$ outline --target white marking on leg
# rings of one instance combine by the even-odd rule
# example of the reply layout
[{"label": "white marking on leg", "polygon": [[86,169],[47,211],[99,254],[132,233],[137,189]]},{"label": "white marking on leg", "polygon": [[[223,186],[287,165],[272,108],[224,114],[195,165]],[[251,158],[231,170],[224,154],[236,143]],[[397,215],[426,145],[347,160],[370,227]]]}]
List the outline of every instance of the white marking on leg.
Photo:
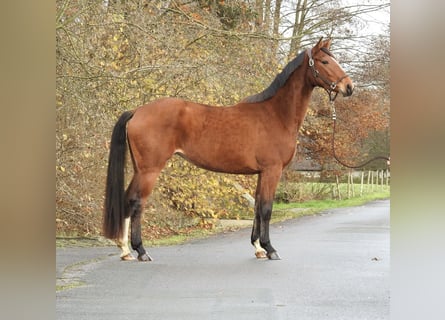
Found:
[{"label": "white marking on leg", "polygon": [[255,254],[257,258],[265,258],[267,257],[267,253],[265,249],[261,247],[259,239],[256,239],[253,244],[255,248]]},{"label": "white marking on leg", "polygon": [[130,257],[132,258],[131,252],[128,245],[129,226],[130,224],[130,217],[129,217],[124,220],[122,238],[116,240],[116,242],[118,246],[121,250],[122,251],[120,256],[123,260],[124,257]]}]

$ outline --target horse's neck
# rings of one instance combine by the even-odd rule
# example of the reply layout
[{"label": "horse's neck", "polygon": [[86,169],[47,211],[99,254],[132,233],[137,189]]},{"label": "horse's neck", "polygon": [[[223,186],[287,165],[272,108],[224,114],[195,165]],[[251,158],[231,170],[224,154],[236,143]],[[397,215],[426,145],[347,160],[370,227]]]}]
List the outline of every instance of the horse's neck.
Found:
[{"label": "horse's neck", "polygon": [[298,68],[291,76],[286,83],[277,93],[274,97],[275,102],[274,105],[276,110],[286,127],[295,135],[296,135],[305,117],[309,103],[314,87],[306,81],[306,68]]}]

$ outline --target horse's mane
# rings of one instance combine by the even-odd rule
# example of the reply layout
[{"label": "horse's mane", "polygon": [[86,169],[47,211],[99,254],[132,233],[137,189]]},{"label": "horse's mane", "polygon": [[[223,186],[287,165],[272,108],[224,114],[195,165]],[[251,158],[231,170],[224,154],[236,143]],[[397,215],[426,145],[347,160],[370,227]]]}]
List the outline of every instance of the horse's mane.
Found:
[{"label": "horse's mane", "polygon": [[270,85],[266,89],[259,93],[248,97],[243,100],[243,102],[252,103],[265,101],[275,95],[280,88],[283,87],[286,82],[290,76],[302,63],[304,59],[305,51],[302,51],[299,55],[287,64],[282,71],[282,72],[277,75]]}]

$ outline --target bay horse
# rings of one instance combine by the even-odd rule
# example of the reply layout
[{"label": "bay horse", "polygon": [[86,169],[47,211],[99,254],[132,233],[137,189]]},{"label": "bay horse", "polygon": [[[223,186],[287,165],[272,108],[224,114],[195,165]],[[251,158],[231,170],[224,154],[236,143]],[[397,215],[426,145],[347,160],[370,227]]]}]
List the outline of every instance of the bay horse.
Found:
[{"label": "bay horse", "polygon": [[[140,222],[146,201],[151,192],[161,171],[172,156],[178,154],[198,167],[217,172],[236,174],[258,175],[255,197],[254,217],[251,239],[257,259],[279,260],[280,256],[271,244],[269,230],[274,195],[283,170],[295,155],[297,134],[306,114],[310,98],[315,87],[324,88],[332,101],[340,92],[344,97],[353,94],[354,85],[329,50],[331,41],[321,39],[313,48],[305,50],[289,63],[265,90],[229,107],[216,107],[174,98],[159,99],[122,114],[115,125],[112,133],[107,173],[103,222],[103,232],[106,237],[114,240],[121,251],[120,258],[124,260],[134,260],[128,245],[129,228],[131,223],[131,247],[136,250],[140,261],[152,261],[142,243]],[[124,189],[124,173],[127,145],[130,151],[134,174],[128,188]]]}]

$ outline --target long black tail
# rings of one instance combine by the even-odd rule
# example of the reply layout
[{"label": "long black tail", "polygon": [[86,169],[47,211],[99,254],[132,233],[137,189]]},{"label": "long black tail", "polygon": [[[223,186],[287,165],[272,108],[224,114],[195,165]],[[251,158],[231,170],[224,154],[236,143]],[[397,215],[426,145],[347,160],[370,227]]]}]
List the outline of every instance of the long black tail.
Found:
[{"label": "long black tail", "polygon": [[103,220],[103,230],[104,236],[110,239],[116,239],[121,237],[123,222],[125,218],[125,210],[126,206],[125,201],[124,171],[125,167],[127,148],[127,142],[126,125],[133,115],[133,111],[127,111],[122,114],[115,125],[112,133],[108,165],[106,184],[105,198]]}]

